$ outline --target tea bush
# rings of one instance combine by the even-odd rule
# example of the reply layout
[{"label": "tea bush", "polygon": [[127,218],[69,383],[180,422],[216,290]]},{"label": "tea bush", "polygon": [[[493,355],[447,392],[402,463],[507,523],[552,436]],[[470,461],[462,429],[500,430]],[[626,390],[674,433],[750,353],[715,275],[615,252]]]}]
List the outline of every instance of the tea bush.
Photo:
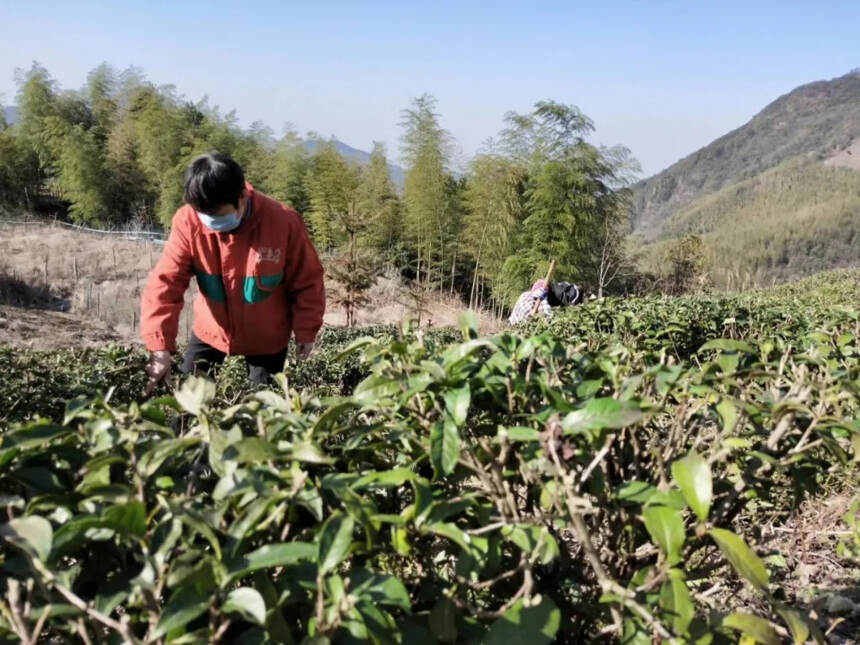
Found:
[{"label": "tea bush", "polygon": [[[818,623],[773,579],[758,547],[762,514],[786,513],[834,478],[855,481],[860,444],[860,316],[851,299],[830,299],[821,292],[857,293],[856,275],[849,272],[798,292],[787,289],[741,297],[597,302],[551,321],[548,329],[481,338],[466,319],[458,343],[410,332],[340,341],[330,382],[300,390],[283,378],[275,388],[245,393],[233,380],[188,379],[172,395],[143,403],[116,399],[122,391],[73,399],[61,417],[14,424],[0,442],[0,485],[9,521],[2,525],[0,631],[8,642],[253,643],[544,643],[618,642],[629,643],[824,642]],[[190,419],[181,433],[171,429],[170,416],[181,412]]]}]

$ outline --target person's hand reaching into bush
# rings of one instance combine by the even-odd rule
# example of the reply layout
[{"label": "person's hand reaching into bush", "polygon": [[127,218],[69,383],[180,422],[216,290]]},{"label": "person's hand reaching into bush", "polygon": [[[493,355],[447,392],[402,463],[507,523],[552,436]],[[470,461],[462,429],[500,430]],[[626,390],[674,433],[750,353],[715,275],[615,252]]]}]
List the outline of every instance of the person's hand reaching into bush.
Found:
[{"label": "person's hand reaching into bush", "polygon": [[171,366],[171,354],[167,351],[155,351],[150,354],[150,359],[145,369],[146,372],[149,377],[146,387],[144,391],[144,396],[149,396],[155,389],[158,383],[169,377]]},{"label": "person's hand reaching into bush", "polygon": [[296,355],[298,360],[302,361],[307,360],[310,356],[314,348],[314,342],[306,343],[296,343]]}]

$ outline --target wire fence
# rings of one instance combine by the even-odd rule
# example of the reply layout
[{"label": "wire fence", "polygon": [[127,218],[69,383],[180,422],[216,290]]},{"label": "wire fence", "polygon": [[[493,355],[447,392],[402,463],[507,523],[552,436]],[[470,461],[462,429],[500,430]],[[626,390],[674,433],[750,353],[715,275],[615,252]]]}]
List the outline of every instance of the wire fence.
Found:
[{"label": "wire fence", "polygon": [[[45,235],[46,229],[63,230],[106,241],[129,242],[139,247],[140,251],[108,249],[102,257],[95,258],[70,247],[63,255],[47,250],[28,267],[9,265],[0,258],[0,304],[72,313],[103,323],[128,336],[134,336],[139,328],[139,304],[141,291],[148,273],[154,265],[167,236],[164,232],[125,228],[103,229],[69,223],[52,218],[16,217],[0,212],[0,233],[0,237],[24,235]],[[188,339],[190,331],[190,315],[186,310],[181,319],[179,337]],[[188,305],[194,293],[193,286],[186,298]]]},{"label": "wire fence", "polygon": [[135,241],[147,241],[156,244],[164,244],[167,238],[165,233],[158,231],[150,231],[131,229],[100,229],[73,224],[58,220],[22,219],[0,218],[0,224],[17,227],[42,226],[57,226],[76,231],[96,235],[108,236]]}]

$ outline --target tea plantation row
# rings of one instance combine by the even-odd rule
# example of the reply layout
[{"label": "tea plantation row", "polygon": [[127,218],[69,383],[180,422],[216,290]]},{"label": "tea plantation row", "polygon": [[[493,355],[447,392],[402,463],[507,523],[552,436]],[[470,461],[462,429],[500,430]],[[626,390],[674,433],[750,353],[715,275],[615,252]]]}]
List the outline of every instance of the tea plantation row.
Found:
[{"label": "tea plantation row", "polygon": [[[8,424],[0,444],[0,486],[8,521],[0,527],[0,632],[8,642],[253,643],[631,643],[822,642],[827,625],[789,594],[760,550],[762,518],[780,518],[834,486],[855,485],[860,444],[860,273],[842,271],[771,291],[740,295],[594,302],[507,335],[480,337],[466,318],[458,340],[451,331],[427,335],[384,328],[361,340],[351,332],[329,330],[316,360],[296,367],[272,389],[249,391],[237,362],[227,365],[215,383],[190,378],[171,395],[141,403],[143,354],[126,348],[50,354],[0,349],[0,423]],[[840,550],[841,559],[860,555],[860,535],[849,516]]]}]

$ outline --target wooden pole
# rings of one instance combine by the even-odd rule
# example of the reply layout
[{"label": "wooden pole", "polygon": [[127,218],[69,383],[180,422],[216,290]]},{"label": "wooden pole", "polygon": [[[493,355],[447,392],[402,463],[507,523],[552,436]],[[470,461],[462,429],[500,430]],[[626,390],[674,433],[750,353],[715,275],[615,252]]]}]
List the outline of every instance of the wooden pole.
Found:
[{"label": "wooden pole", "polygon": [[[545,280],[548,290],[549,288],[550,280],[555,269],[555,260],[552,260],[549,267]],[[536,300],[533,307],[531,314],[533,315],[538,312],[540,305],[541,300]]]}]

